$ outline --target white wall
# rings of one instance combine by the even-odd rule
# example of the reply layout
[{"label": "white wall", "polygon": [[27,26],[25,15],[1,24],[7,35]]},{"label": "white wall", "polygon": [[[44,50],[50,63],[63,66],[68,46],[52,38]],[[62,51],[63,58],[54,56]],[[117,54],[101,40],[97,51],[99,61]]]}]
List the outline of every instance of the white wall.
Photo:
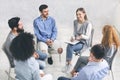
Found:
[{"label": "white wall", "polygon": [[[0,39],[5,39],[10,29],[8,27],[7,21],[12,17],[17,16],[21,17],[23,22],[24,22],[24,26],[27,32],[28,31],[29,31],[33,33],[33,28],[32,24],[34,19],[35,18],[40,15],[39,14],[38,8],[40,4],[44,4],[42,3],[48,4],[50,11],[50,15],[54,17],[56,20],[59,31],[59,38],[65,37],[69,37],[69,34],[71,34],[73,26],[73,21],[75,18],[75,12],[78,7],[84,7],[86,10],[89,20],[93,23],[93,27],[95,28],[94,42],[96,43],[101,40],[101,32],[103,25],[108,24],[114,25],[116,26],[118,30],[120,30],[119,25],[120,27],[119,21],[120,23],[120,1],[118,0],[0,0],[0,28],[1,26],[0,33]],[[5,40],[1,40],[2,42]],[[63,32],[66,31],[68,32]]]}]

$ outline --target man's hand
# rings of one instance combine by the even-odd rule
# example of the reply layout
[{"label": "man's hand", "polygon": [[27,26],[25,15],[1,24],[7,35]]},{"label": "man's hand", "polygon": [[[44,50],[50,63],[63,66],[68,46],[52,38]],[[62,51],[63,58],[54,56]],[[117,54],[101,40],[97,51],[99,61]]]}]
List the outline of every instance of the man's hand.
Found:
[{"label": "man's hand", "polygon": [[73,77],[79,76],[77,75],[80,73],[76,72],[73,74]]},{"label": "man's hand", "polygon": [[34,52],[33,56],[37,59],[38,57],[39,59],[39,57],[38,53]]},{"label": "man's hand", "polygon": [[48,46],[52,46],[53,42],[53,40],[48,39],[46,42],[46,43]]},{"label": "man's hand", "polygon": [[40,75],[42,78],[45,74],[41,69],[40,71]]}]

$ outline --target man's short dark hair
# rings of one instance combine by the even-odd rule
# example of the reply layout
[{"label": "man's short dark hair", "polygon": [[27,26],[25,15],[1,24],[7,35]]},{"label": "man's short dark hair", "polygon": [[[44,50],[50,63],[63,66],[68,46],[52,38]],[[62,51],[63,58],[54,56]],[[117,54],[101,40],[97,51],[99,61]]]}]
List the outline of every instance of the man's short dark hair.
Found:
[{"label": "man's short dark hair", "polygon": [[8,20],[8,24],[11,29],[14,29],[14,27],[18,27],[18,23],[20,20],[20,18],[18,17],[14,17]]},{"label": "man's short dark hair", "polygon": [[105,50],[104,46],[100,44],[98,44],[94,45],[91,49],[91,53],[95,56],[96,59],[102,59],[103,58],[105,54]]},{"label": "man's short dark hair", "polygon": [[10,47],[10,51],[11,51],[14,58],[19,61],[19,60],[24,61],[31,57],[33,54],[35,50],[34,48],[33,39],[33,35],[29,33],[22,33],[20,34],[15,38],[13,40]]},{"label": "man's short dark hair", "polygon": [[48,8],[48,5],[45,4],[41,4],[43,5],[40,5],[39,10],[40,12],[44,11],[42,10]]}]

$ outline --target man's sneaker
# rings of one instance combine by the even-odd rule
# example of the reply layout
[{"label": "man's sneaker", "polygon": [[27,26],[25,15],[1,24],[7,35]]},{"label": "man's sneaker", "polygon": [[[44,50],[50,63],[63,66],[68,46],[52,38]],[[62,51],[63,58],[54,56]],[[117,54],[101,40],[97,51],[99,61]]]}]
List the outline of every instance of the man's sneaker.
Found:
[{"label": "man's sneaker", "polygon": [[72,67],[72,65],[70,64],[66,64],[64,68],[63,66],[62,72],[65,73],[70,73],[70,71]]},{"label": "man's sneaker", "polygon": [[48,63],[48,64],[52,65],[53,63],[52,57],[48,57],[48,61],[47,59]]}]

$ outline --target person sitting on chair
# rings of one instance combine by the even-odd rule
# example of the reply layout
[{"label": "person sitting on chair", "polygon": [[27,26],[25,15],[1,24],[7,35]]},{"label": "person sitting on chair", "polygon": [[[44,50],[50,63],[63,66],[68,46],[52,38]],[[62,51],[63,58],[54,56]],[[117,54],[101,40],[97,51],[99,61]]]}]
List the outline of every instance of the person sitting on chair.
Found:
[{"label": "person sitting on chair", "polygon": [[[14,38],[19,35],[19,34],[24,32],[23,24],[19,17],[14,17],[8,20],[8,24],[11,29],[11,31],[10,31],[4,44],[3,45],[3,50],[7,55],[8,57],[9,55],[9,59],[11,63],[11,67],[14,67],[14,61],[11,51],[9,49],[11,43]],[[40,64],[40,69],[44,69],[45,65],[45,62],[44,61],[47,57],[48,56],[40,51],[35,51],[34,56],[38,61]]]},{"label": "person sitting on chair", "polygon": [[11,63],[11,66],[14,67],[14,62],[12,54],[10,50],[9,49],[11,43],[13,39],[21,33],[24,32],[23,26],[22,22],[21,22],[19,17],[14,17],[10,19],[9,18],[8,24],[11,30],[9,33],[5,42],[3,45],[3,50],[7,55],[8,57],[9,55],[9,59]]},{"label": "person sitting on chair", "polygon": [[[41,14],[39,17],[34,20],[33,24],[34,28],[34,32],[37,38],[38,47],[37,45],[38,49],[38,50],[42,50],[42,52],[47,53],[48,51],[49,55],[48,58],[48,62],[51,66],[53,63],[52,56],[53,50],[54,52],[56,48],[55,47],[56,44],[61,44],[56,40],[57,34],[57,30],[56,23],[54,19],[52,17],[48,16],[48,11],[49,13],[48,6],[46,4],[42,4],[41,6],[40,4],[39,10]],[[62,53],[63,50],[60,45],[59,46],[56,51],[58,51],[58,53]]]},{"label": "person sitting on chair", "polygon": [[52,75],[48,74],[45,75],[42,71],[39,70],[39,65],[38,63],[33,56],[35,51],[34,46],[33,35],[29,33],[22,33],[18,35],[18,36],[14,38],[10,46],[10,50],[15,60],[15,69],[16,79],[19,80],[52,80]]},{"label": "person sitting on chair", "polygon": [[[103,32],[103,37],[101,43],[104,47],[105,45],[105,54],[104,58],[109,64],[110,65],[111,58],[116,50],[117,50],[120,45],[120,40],[115,29],[115,28],[110,25],[106,25],[103,27],[102,34]],[[76,75],[76,73],[80,71],[79,70],[83,68],[88,62],[88,56],[82,56],[80,57],[79,57],[75,65],[73,71],[72,69],[71,73],[73,77],[75,73]]]},{"label": "person sitting on chair", "polygon": [[104,55],[105,55],[105,51],[103,50],[105,50],[104,46],[100,44],[97,44],[93,46],[90,51],[90,55],[88,59],[89,62],[88,62],[86,66],[81,69],[78,74],[75,75],[77,76],[75,76],[70,79],[71,78],[59,77],[58,80],[101,80],[107,75],[109,71],[109,67],[107,61],[103,59]]},{"label": "person sitting on chair", "polygon": [[84,8],[79,8],[76,10],[76,14],[77,20],[74,20],[74,36],[75,38],[72,37],[71,40],[71,42],[74,42],[75,40],[79,41],[77,44],[73,45],[69,44],[67,45],[66,54],[66,64],[64,68],[61,70],[64,72],[69,72],[72,65],[71,63],[72,59],[72,57],[73,53],[78,51],[83,50],[81,49],[85,46],[89,46],[89,43],[88,42],[90,38],[92,29],[92,24],[89,22],[85,11]]}]

